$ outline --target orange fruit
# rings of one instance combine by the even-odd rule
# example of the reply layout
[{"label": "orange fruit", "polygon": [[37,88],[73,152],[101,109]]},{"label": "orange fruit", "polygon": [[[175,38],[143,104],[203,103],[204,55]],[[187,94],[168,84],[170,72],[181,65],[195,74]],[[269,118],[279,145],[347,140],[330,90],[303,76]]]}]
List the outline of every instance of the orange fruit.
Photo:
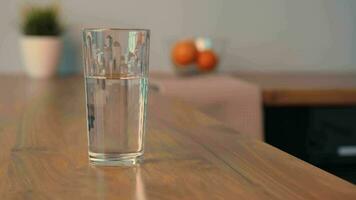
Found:
[{"label": "orange fruit", "polygon": [[193,41],[187,40],[183,41],[181,41],[176,43],[172,50],[172,58],[173,62],[179,65],[186,65],[192,63],[196,60],[197,54],[197,50],[195,45]]},{"label": "orange fruit", "polygon": [[208,71],[213,70],[218,62],[218,58],[216,54],[211,50],[206,50],[198,53],[197,63],[197,67],[202,71]]}]

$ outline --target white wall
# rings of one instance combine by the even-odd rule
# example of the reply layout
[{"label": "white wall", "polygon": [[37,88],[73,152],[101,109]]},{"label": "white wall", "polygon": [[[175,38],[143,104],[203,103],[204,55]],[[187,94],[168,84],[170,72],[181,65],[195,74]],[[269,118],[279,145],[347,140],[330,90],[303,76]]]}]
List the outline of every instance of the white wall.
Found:
[{"label": "white wall", "polygon": [[[138,27],[151,29],[152,36],[151,43],[151,69],[160,70],[170,70],[169,53],[169,41],[180,36],[192,36],[205,35],[224,38],[228,41],[222,61],[222,70],[317,70],[356,70],[356,13],[352,13],[356,8],[356,1],[352,0],[196,0],[192,1],[184,0],[132,0],[128,1],[120,0],[68,0],[60,2],[62,6],[63,18],[68,27],[67,35],[75,47],[80,49],[80,28],[87,26]],[[0,72],[18,72],[22,70],[18,46],[18,12],[23,1],[15,0],[16,1],[1,0],[0,13]],[[49,2],[47,1],[31,0],[30,2]],[[76,57],[80,60],[81,53],[77,52]]]}]

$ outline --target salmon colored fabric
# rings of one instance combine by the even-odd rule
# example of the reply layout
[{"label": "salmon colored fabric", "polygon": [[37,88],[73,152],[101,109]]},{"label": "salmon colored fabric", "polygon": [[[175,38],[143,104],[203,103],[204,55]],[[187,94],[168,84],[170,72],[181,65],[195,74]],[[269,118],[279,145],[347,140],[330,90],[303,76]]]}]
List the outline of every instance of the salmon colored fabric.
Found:
[{"label": "salmon colored fabric", "polygon": [[258,86],[226,75],[206,75],[202,76],[183,77],[163,78],[151,78],[150,83],[156,86],[163,95],[175,97],[179,98],[192,105],[207,114],[226,124],[240,133],[256,139],[263,140],[262,121],[262,107],[261,92]]}]

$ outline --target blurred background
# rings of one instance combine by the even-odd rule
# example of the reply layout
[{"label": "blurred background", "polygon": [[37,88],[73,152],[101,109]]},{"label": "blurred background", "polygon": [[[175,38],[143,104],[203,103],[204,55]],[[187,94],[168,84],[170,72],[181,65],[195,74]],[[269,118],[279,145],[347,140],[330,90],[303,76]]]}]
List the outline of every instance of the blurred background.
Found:
[{"label": "blurred background", "polygon": [[[163,0],[148,1],[138,0],[106,0],[44,1],[34,0],[24,1],[1,1],[0,14],[0,73],[4,75],[13,74],[26,74],[45,77],[55,72],[61,76],[82,73],[81,30],[85,27],[102,27],[145,28],[151,30],[150,64],[151,84],[152,89],[165,95],[182,99],[203,112],[223,122],[240,133],[258,140],[262,140],[295,156],[352,182],[356,183],[356,94],[356,11],[356,1],[350,0],[199,0],[192,1],[176,0],[169,1]],[[47,35],[43,29],[37,29],[32,33],[33,22],[41,27],[49,17],[39,17],[35,12],[32,18],[25,14],[25,19],[31,19],[24,23],[22,11],[26,5],[48,5],[53,3],[57,6],[54,13],[58,12],[60,29],[49,34],[60,38],[63,45],[53,38],[41,45],[28,35]],[[60,67],[51,72],[27,71],[24,69],[35,68],[40,64]],[[178,70],[193,69],[194,73],[205,75],[184,76]],[[48,58],[39,62],[41,53],[35,52],[45,51]],[[48,24],[56,24],[54,20]],[[31,24],[27,28],[24,24]]]},{"label": "blurred background", "polygon": [[[355,70],[356,56],[356,40],[354,36],[356,15],[354,11],[356,7],[356,2],[352,0],[297,0],[270,0],[266,1],[254,0],[238,0],[234,1],[226,0],[219,1],[213,0],[201,0],[191,1],[177,0],[171,1],[157,0],[153,2],[136,0],[127,1],[117,0],[108,0],[104,2],[91,0],[66,1],[55,1],[60,5],[62,22],[66,25],[64,35],[68,44],[66,48],[70,51],[64,59],[67,68],[71,65],[72,70],[77,72],[80,68],[81,28],[86,27],[106,26],[113,27],[135,27],[148,28],[152,30],[150,66],[152,70],[172,71],[170,60],[167,54],[170,48],[169,43],[172,39],[180,37],[203,36],[210,36],[222,38],[229,41],[224,50],[224,55],[220,65],[222,71],[246,70],[263,71],[320,71],[324,70],[333,71],[346,71]],[[0,72],[7,73],[21,73],[23,69],[21,60],[19,56],[18,40],[21,35],[19,31],[19,15],[21,7],[26,3],[37,3],[42,4],[54,2],[33,0],[25,1],[13,0],[15,1],[2,1],[0,23]]]}]

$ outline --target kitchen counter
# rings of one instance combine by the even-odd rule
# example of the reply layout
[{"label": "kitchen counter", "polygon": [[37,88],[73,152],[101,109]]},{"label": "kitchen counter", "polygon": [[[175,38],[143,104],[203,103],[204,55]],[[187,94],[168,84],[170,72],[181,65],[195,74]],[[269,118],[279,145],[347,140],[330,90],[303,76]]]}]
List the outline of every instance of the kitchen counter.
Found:
[{"label": "kitchen counter", "polygon": [[0,76],[0,83],[0,189],[1,199],[126,199],[286,199],[356,199],[356,186],[260,141],[249,139],[180,101],[172,98],[163,97],[154,91],[150,92],[145,160],[143,164],[133,167],[96,167],[88,164],[87,151],[86,122],[84,88],[84,80],[80,77],[71,77],[46,81],[35,81],[16,76]]},{"label": "kitchen counter", "polygon": [[272,72],[268,73],[258,72],[233,72],[234,76],[238,78],[255,84],[261,87],[264,105],[269,106],[347,106],[356,105],[356,73],[338,72],[333,73],[329,72],[320,73],[314,72]]}]

